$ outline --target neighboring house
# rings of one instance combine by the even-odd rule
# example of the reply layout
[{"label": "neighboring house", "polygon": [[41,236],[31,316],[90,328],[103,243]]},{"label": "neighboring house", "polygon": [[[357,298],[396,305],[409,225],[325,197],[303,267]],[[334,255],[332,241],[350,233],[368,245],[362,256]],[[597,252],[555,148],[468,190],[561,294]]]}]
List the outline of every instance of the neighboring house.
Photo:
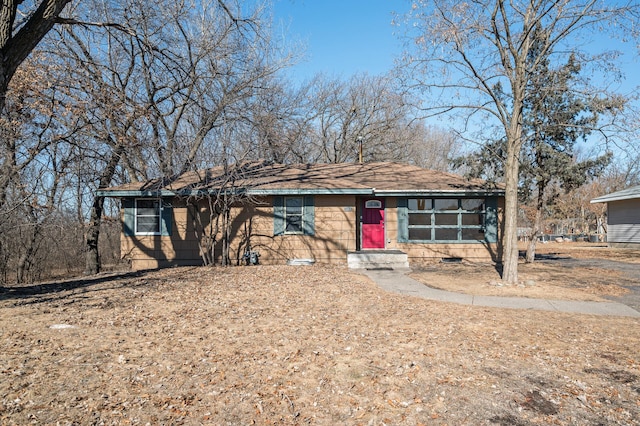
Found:
[{"label": "neighboring house", "polygon": [[636,248],[640,247],[640,186],[636,186],[630,188],[605,195],[591,200],[591,203],[607,203],[607,241],[609,246],[614,247],[623,247]]},{"label": "neighboring house", "polygon": [[[260,263],[276,264],[295,259],[309,259],[321,263],[346,263],[349,252],[404,252],[410,259],[428,259],[459,258],[488,261],[500,259],[497,246],[500,213],[504,204],[504,189],[489,188],[482,180],[468,180],[460,176],[397,163],[331,164],[301,164],[289,165],[256,162],[225,170],[221,167],[188,173],[172,179],[159,179],[98,190],[98,196],[121,198],[123,229],[121,241],[121,256],[130,260],[133,269],[202,264],[202,241],[217,223],[209,207],[216,197],[225,195],[234,201],[228,213],[228,248],[233,263],[240,263],[246,250],[260,253]],[[220,259],[221,232],[216,232],[214,260]]]}]

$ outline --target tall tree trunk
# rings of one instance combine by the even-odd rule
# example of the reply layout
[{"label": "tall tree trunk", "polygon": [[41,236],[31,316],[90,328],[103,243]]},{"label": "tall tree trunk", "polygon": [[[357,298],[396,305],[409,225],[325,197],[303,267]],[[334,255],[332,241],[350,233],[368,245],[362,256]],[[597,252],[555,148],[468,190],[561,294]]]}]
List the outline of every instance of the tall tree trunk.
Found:
[{"label": "tall tree trunk", "polygon": [[[8,90],[8,80],[9,76],[7,76],[4,70],[4,67],[0,66],[0,113],[1,115],[4,111],[6,103],[6,98]],[[2,58],[0,55],[0,61]]]},{"label": "tall tree trunk", "polygon": [[[12,135],[4,134],[6,130],[0,128],[0,136],[5,140],[1,142],[5,145],[3,148],[6,152],[3,157],[3,161],[0,165],[0,209],[4,208],[7,198],[7,192],[12,180],[14,179],[17,168],[16,141]],[[0,108],[0,115],[2,114],[2,110]]]},{"label": "tall tree trunk", "polygon": [[507,158],[505,174],[506,184],[505,192],[504,233],[503,271],[502,280],[508,284],[517,284],[518,280],[518,256],[519,258],[517,235],[518,181],[519,167],[518,158],[519,150],[510,149],[507,154]]},{"label": "tall tree trunk", "polygon": [[223,215],[223,222],[222,253],[222,257],[221,262],[223,266],[230,266],[230,225],[230,208],[227,204],[227,201],[225,200]]},{"label": "tall tree trunk", "polygon": [[545,201],[545,196],[546,183],[542,179],[538,184],[538,192],[536,202],[536,209],[534,222],[530,240],[527,248],[525,260],[526,263],[533,263],[535,260],[535,254],[538,237],[541,233],[542,227],[543,212]]},{"label": "tall tree trunk", "polygon": [[525,91],[526,79],[524,75],[524,59],[520,56],[521,65],[516,67],[517,74],[512,81],[513,91],[513,104],[506,134],[506,147],[505,181],[504,244],[502,281],[509,285],[518,283],[518,261],[519,257],[517,227],[518,215],[519,162],[522,146],[522,119]]},{"label": "tall tree trunk", "polygon": [[[99,273],[101,268],[98,243],[99,239],[102,214],[103,214],[104,200],[102,197],[94,196],[90,217],[85,239],[86,246],[85,267],[85,275],[91,275]],[[110,183],[115,173],[117,167],[125,148],[124,144],[119,142],[115,146],[108,163],[100,177],[99,184],[99,188],[107,187]]]},{"label": "tall tree trunk", "polygon": [[94,196],[94,200],[92,205],[88,227],[86,234],[86,245],[85,268],[84,275],[92,275],[100,272],[101,266],[98,243],[99,239],[101,220],[104,204],[104,197]]},{"label": "tall tree trunk", "polygon": [[535,260],[535,255],[537,243],[538,238],[540,234],[541,224],[542,220],[541,216],[541,212],[537,209],[535,217],[533,228],[527,248],[525,259],[525,263],[533,263]]},{"label": "tall tree trunk", "polygon": [[27,277],[27,273],[29,272],[36,249],[37,238],[39,237],[40,233],[40,228],[38,224],[33,224],[33,228],[30,230],[30,234],[28,239],[26,242],[26,247],[25,251],[19,258],[17,263],[16,272],[16,279],[18,283],[22,283],[26,282]]}]

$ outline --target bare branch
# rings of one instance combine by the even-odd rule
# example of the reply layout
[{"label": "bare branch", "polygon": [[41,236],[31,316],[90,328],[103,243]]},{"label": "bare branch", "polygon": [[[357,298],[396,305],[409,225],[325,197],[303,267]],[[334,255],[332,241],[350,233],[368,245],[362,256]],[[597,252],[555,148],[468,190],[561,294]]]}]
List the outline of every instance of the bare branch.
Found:
[{"label": "bare branch", "polygon": [[135,37],[136,33],[134,29],[131,28],[119,23],[101,22],[90,22],[77,20],[77,19],[61,17],[57,17],[54,21],[58,24],[69,25],[76,25],[81,26],[87,28],[93,27],[102,28],[114,28],[127,34]]}]

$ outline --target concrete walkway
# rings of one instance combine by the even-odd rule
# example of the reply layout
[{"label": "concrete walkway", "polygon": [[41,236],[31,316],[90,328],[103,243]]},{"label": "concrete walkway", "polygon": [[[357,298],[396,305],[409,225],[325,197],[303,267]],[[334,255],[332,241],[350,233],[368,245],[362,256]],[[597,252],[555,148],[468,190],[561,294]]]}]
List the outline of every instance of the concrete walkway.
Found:
[{"label": "concrete walkway", "polygon": [[640,313],[630,307],[620,303],[612,302],[600,302],[553,300],[527,298],[523,297],[507,297],[470,295],[435,289],[430,287],[407,276],[408,270],[370,270],[360,269],[360,271],[375,282],[386,291],[420,297],[426,299],[470,305],[502,308],[525,309],[612,316],[623,316],[640,318]]}]

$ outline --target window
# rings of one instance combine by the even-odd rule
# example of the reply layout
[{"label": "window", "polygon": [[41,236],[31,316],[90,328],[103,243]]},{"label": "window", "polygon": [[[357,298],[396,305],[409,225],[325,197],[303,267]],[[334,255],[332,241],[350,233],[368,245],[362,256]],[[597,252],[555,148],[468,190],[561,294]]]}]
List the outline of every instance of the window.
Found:
[{"label": "window", "polygon": [[293,234],[314,235],[315,231],[314,216],[315,216],[314,207],[314,196],[275,196],[273,200],[274,210],[274,235]]},{"label": "window", "polygon": [[135,224],[135,233],[139,235],[159,235],[161,231],[161,202],[158,200],[150,200],[138,199],[136,201]]},{"label": "window", "polygon": [[426,242],[480,241],[485,240],[485,218],[486,212],[485,199],[481,198],[411,198],[406,200],[406,237],[407,241]]},{"label": "window", "polygon": [[285,233],[293,234],[302,233],[303,229],[303,201],[302,197],[285,197]]},{"label": "window", "polygon": [[172,206],[169,199],[158,199],[142,198],[138,199],[130,198],[122,198],[123,218],[123,232],[125,236],[146,235],[157,235],[170,236],[172,229]]}]

